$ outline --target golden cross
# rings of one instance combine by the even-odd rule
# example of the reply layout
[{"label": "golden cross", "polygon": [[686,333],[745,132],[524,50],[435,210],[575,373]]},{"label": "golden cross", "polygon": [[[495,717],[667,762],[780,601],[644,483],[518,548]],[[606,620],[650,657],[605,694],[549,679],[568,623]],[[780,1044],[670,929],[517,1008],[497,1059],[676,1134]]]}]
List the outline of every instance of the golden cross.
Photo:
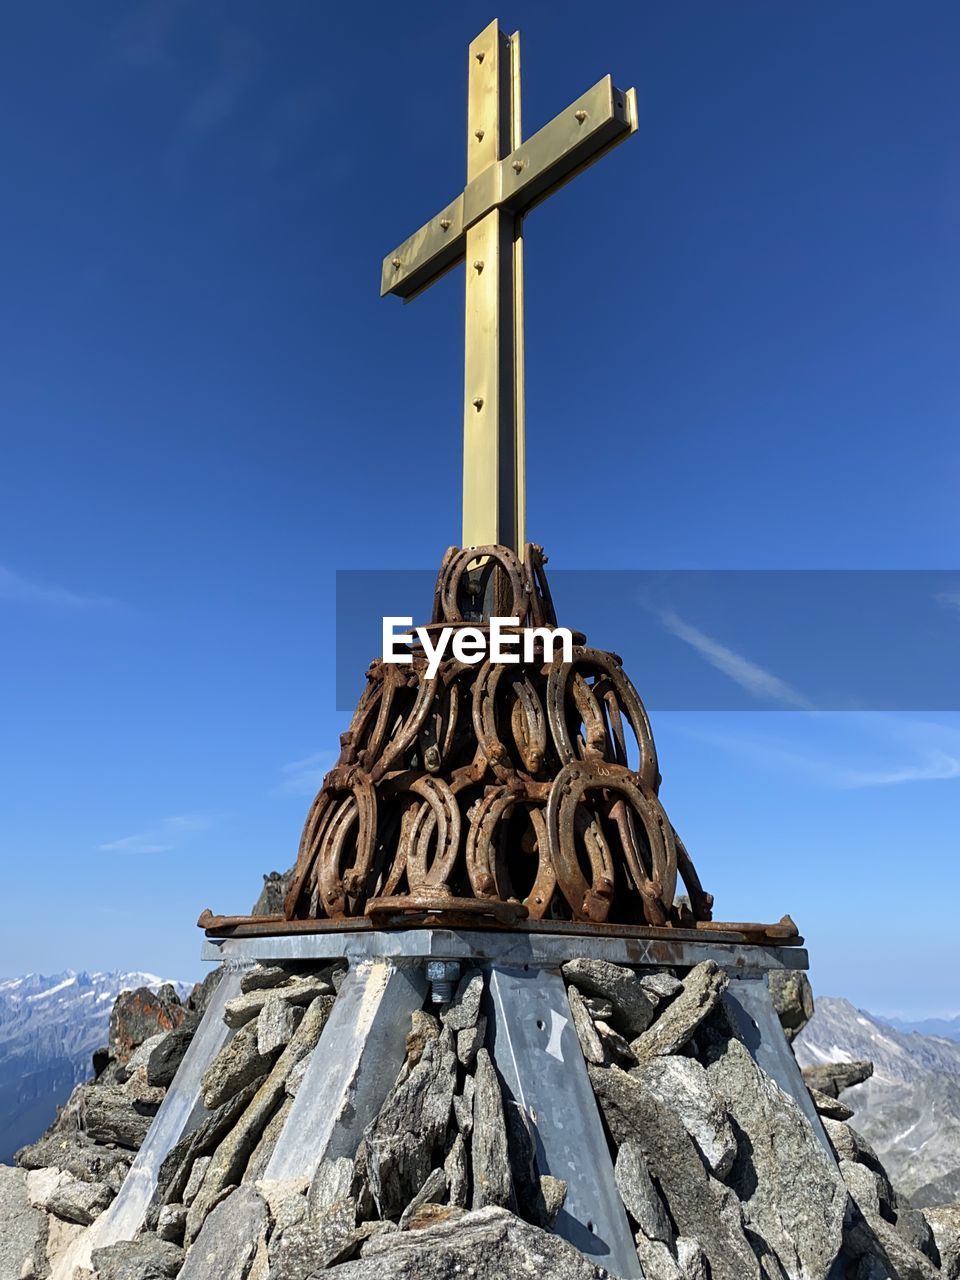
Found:
[{"label": "golden cross", "polygon": [[466,263],[463,495],[463,547],[501,543],[521,552],[524,540],[525,474],[524,449],[522,225],[525,213],[637,129],[636,90],[619,91],[607,76],[527,141],[521,141],[519,35],[505,36],[496,19],[470,44],[469,53],[466,188],[452,203],[384,259],[380,295],[394,294],[408,301],[461,261]]}]

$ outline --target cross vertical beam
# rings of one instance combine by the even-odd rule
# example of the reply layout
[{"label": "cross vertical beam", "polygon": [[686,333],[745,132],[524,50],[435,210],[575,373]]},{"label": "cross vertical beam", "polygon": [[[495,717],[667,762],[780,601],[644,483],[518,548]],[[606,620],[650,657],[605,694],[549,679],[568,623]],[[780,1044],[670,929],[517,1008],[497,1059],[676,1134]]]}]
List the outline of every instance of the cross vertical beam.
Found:
[{"label": "cross vertical beam", "polygon": [[463,191],[383,260],[380,293],[409,301],[462,261],[466,269],[463,504],[463,547],[503,544],[522,554],[525,537],[525,468],[523,326],[523,221],[526,213],[638,129],[635,90],[619,91],[608,75],[525,142],[521,136],[519,35],[505,36],[495,20],[470,44],[468,82],[467,181]]},{"label": "cross vertical beam", "polygon": [[[465,350],[463,492],[463,547],[496,543],[521,549],[524,539],[523,406],[522,353],[522,214],[497,206],[466,231]],[[470,45],[468,83],[467,184],[471,183],[513,151],[520,142],[519,34],[505,36],[495,19]]]}]

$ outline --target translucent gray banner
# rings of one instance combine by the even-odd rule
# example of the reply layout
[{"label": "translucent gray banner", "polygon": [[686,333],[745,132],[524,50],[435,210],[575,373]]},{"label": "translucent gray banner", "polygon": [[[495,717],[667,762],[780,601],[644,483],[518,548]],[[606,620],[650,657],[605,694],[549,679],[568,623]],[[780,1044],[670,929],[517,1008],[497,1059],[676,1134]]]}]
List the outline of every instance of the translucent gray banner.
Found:
[{"label": "translucent gray banner", "polygon": [[[852,711],[960,710],[960,571],[742,571],[550,570],[550,583],[560,624],[586,632],[588,644],[620,653],[626,670],[648,707],[655,710],[715,710],[778,709]],[[415,625],[429,621],[436,575],[434,570],[339,570],[336,576],[336,698],[338,710],[349,712],[355,707],[369,662],[380,655],[384,615],[412,616]]]}]

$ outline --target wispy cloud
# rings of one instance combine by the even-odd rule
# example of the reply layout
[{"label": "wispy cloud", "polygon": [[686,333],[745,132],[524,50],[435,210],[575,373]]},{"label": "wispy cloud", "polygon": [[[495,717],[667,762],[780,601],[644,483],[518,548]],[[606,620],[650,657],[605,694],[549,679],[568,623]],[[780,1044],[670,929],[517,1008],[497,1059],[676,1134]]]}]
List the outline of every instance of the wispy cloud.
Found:
[{"label": "wispy cloud", "polygon": [[166,816],[148,829],[99,845],[97,851],[130,854],[156,854],[171,851],[181,846],[190,835],[209,829],[215,822],[211,816],[199,814]]},{"label": "wispy cloud", "polygon": [[946,591],[937,593],[934,598],[937,602],[947,608],[960,611],[960,591]]},{"label": "wispy cloud", "polygon": [[318,751],[282,766],[280,771],[284,778],[279,789],[286,794],[312,797],[319,789],[326,774],[336,762],[338,752],[327,749]]},{"label": "wispy cloud", "polygon": [[77,611],[104,608],[116,607],[117,602],[109,598],[79,593],[62,587],[27,578],[0,564],[0,600],[14,603]]},{"label": "wispy cloud", "polygon": [[795,709],[812,710],[812,704],[788,683],[684,620],[671,609],[661,609],[658,615],[664,629],[686,643],[710,664],[750,694],[763,701],[771,701],[781,706]]},{"label": "wispy cloud", "polygon": [[[697,740],[746,759],[755,768],[790,774],[798,780],[829,788],[847,790],[897,786],[907,784],[960,779],[960,727],[926,720],[913,720],[887,713],[815,713],[794,722],[796,735],[751,729],[717,728],[702,724],[682,726],[681,731]],[[864,763],[873,759],[884,763]]]}]

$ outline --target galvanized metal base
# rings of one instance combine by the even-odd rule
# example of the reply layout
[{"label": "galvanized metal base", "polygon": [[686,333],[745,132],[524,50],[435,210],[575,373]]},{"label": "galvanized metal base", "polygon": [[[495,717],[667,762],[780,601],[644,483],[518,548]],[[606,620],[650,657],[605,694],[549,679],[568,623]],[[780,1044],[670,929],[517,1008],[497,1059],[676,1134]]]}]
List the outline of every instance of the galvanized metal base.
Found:
[{"label": "galvanized metal base", "polygon": [[616,1185],[606,1136],[571,1019],[560,964],[578,955],[637,966],[666,964],[683,969],[712,958],[728,973],[727,1008],[754,1059],[798,1104],[828,1151],[829,1145],[773,1006],[765,976],[772,969],[806,969],[808,956],[802,948],[633,939],[588,935],[414,929],[388,932],[366,931],[206,940],[203,958],[223,961],[228,967],[121,1191],[111,1208],[78,1240],[55,1271],[53,1280],[71,1280],[75,1266],[90,1266],[90,1249],[134,1236],[143,1223],[164,1157],[206,1114],[198,1091],[204,1070],[231,1034],[223,1022],[224,1003],[238,992],[241,972],[257,961],[324,960],[346,957],[351,964],[264,1175],[270,1179],[311,1177],[321,1159],[354,1156],[364,1128],[376,1114],[402,1066],[411,1011],[422,1006],[426,993],[425,960],[439,958],[480,963],[487,975],[488,1044],[506,1094],[524,1112],[534,1147],[536,1172],[564,1179],[569,1190],[554,1230],[590,1258],[625,1280],[643,1280],[631,1231]]}]

